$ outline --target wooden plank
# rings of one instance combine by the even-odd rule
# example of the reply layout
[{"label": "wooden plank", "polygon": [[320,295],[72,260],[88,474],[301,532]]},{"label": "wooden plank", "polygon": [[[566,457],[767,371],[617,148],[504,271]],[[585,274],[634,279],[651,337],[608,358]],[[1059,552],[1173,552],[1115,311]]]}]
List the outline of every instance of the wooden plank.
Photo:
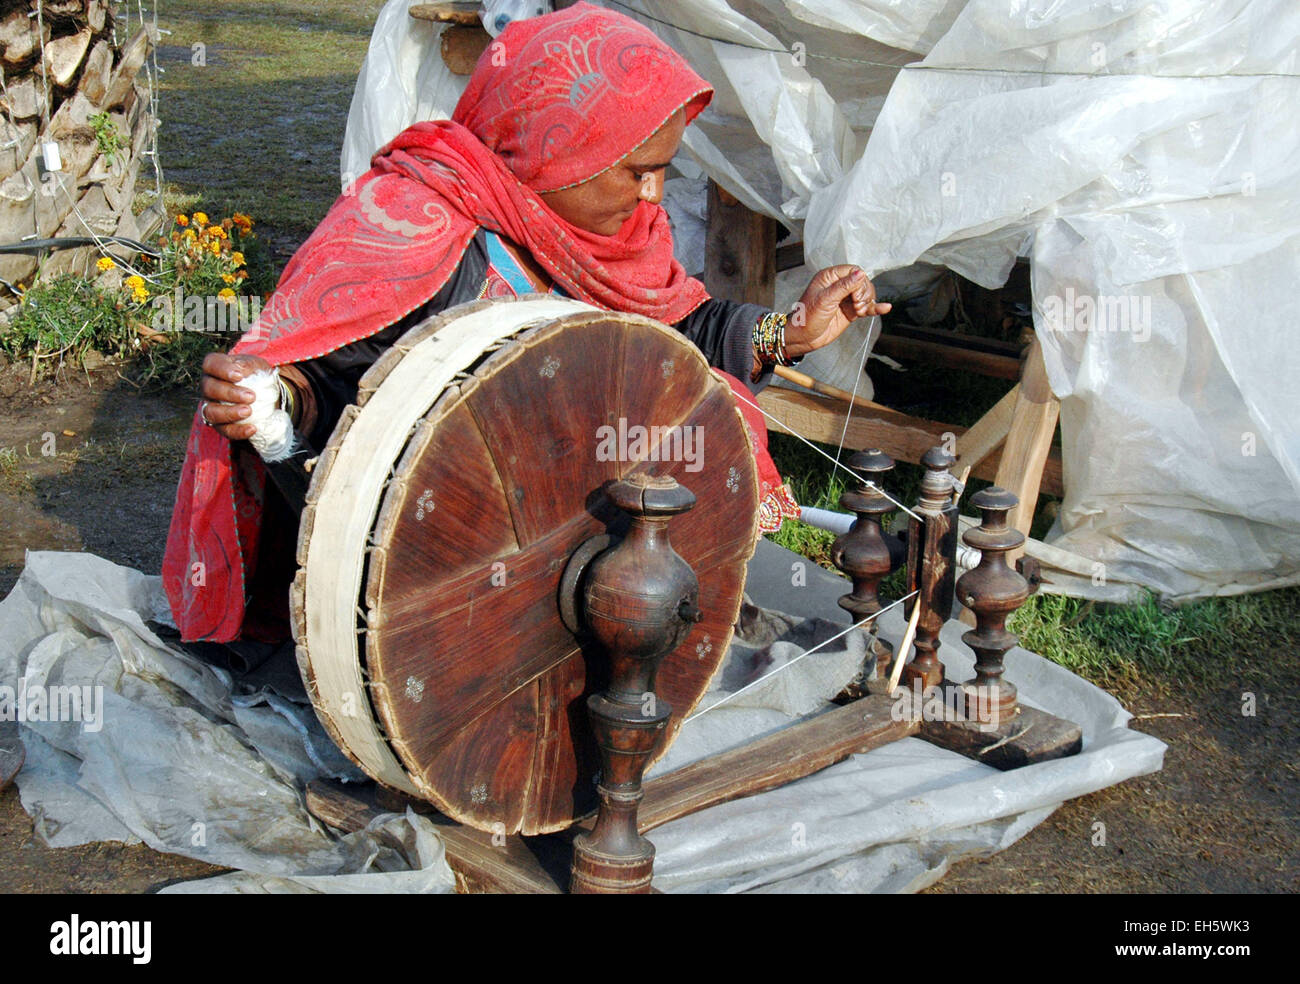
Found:
[{"label": "wooden plank", "polygon": [[1021,361],[1029,345],[1025,344],[945,329],[933,328],[908,324],[888,327],[888,336],[906,338],[943,344],[948,346],[1001,355]]},{"label": "wooden plank", "polygon": [[1076,754],[1081,750],[1082,732],[1079,725],[1037,709],[1021,705],[1019,714],[995,727],[957,719],[929,720],[921,723],[920,738],[1004,771]]},{"label": "wooden plank", "polygon": [[954,474],[959,474],[966,468],[972,469],[1003,444],[1014,418],[1014,409],[1018,398],[1019,384],[1017,384],[960,437],[957,446],[957,461],[953,469]]},{"label": "wooden plank", "polygon": [[776,252],[777,223],[769,217],[752,211],[710,179],[708,186],[708,213],[706,233],[706,257],[703,282],[712,295],[740,302],[756,303],[771,308],[775,302]]},{"label": "wooden plank", "polygon": [[482,7],[480,2],[436,2],[411,5],[408,12],[412,18],[436,22],[445,22],[464,25],[476,25],[480,23],[479,13]]},{"label": "wooden plank", "polygon": [[[429,816],[438,826],[438,833],[444,843],[448,862],[462,888],[475,892],[525,894],[563,894],[566,888],[554,871],[543,867],[533,847],[518,836],[495,835],[456,824],[441,815],[434,814]],[[395,812],[376,803],[376,787],[372,784],[346,784],[324,780],[314,780],[307,785],[306,804],[311,814],[330,826],[348,833],[363,829],[382,813]]]},{"label": "wooden plank", "polygon": [[936,342],[883,333],[873,347],[873,353],[903,360],[910,360],[952,369],[974,372],[988,377],[1015,380],[1021,376],[1021,366],[1018,358]]},{"label": "wooden plank", "polygon": [[[868,413],[858,408],[853,412],[846,433],[843,426],[848,404],[830,397],[769,386],[759,396],[758,405],[776,421],[769,421],[769,429],[781,433],[782,427],[809,440],[837,445],[845,433],[845,446],[853,449],[880,448],[897,459],[917,463],[927,449],[955,439],[958,448],[967,429],[956,425],[927,420],[895,411]],[[1051,448],[1041,471],[1041,491],[1055,495],[1063,494],[1059,452]],[[975,477],[994,481],[1003,452],[995,451],[971,471]]]},{"label": "wooden plank", "polygon": [[[1048,481],[1045,469],[1050,457],[1060,406],[1050,387],[1039,343],[1036,338],[1030,347],[1013,414],[1013,420],[1003,447],[994,480],[996,484],[1013,492],[1020,498],[1020,505],[1009,514],[1009,523],[1028,537],[1040,490],[1061,494],[1053,490],[1056,484]],[[1007,555],[1008,562],[1013,563],[1024,553],[1022,548]]]},{"label": "wooden plank", "polygon": [[638,819],[642,832],[711,806],[772,789],[813,773],[853,755],[918,733],[918,722],[894,719],[892,699],[882,694],[861,699],[737,748],[702,760],[646,782]]},{"label": "wooden plank", "polygon": [[479,24],[452,24],[445,29],[441,37],[440,48],[442,58],[451,73],[460,76],[472,75],[479,59],[493,39]]}]

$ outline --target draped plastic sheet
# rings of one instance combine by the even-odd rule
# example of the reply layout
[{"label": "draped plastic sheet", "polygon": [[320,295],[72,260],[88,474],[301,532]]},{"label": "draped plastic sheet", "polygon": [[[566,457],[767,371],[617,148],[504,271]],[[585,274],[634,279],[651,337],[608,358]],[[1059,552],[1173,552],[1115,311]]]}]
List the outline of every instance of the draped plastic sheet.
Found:
[{"label": "draped plastic sheet", "polygon": [[[16,780],[37,836],[54,848],[115,839],[242,870],[169,888],[170,892],[446,892],[453,884],[435,824],[415,813],[379,817],[368,830],[340,838],[323,830],[304,809],[304,781],[336,770],[337,763],[321,767],[327,742],[313,716],[291,717],[257,701],[235,701],[228,676],[165,644],[148,623],[167,618],[160,580],[86,554],[30,553],[19,583],[0,605],[0,686],[102,686],[102,728],[73,721],[29,721],[20,725],[29,760]],[[1007,665],[1024,701],[1067,715],[1084,726],[1085,748],[1079,756],[1004,773],[913,738],[858,756],[788,786],[684,817],[655,830],[657,887],[677,892],[913,891],[939,878],[955,858],[1001,850],[1029,831],[1064,800],[1161,768],[1164,744],[1125,727],[1128,715],[1113,698],[1034,654],[1015,649]],[[734,646],[705,700],[656,771],[662,772],[790,725],[803,715],[820,712],[862,665],[866,641],[855,635],[801,658],[804,651],[839,634],[843,619],[828,620],[845,582],[819,569],[809,569],[808,586],[792,593],[774,571],[800,559],[764,540],[754,560],[769,576],[760,604],[799,608],[811,617],[768,615],[773,643],[753,630]],[[970,678],[972,657],[958,638],[965,627],[951,622],[944,633],[944,657],[955,679]],[[896,610],[884,616],[882,634],[896,644],[904,626]],[[722,698],[784,664],[789,667],[719,707]]]},{"label": "draped plastic sheet", "polygon": [[[1287,343],[1288,290],[1300,274],[1300,129],[1294,125],[1300,10],[1292,0],[965,0],[638,0],[603,4],[641,17],[717,87],[714,105],[686,132],[686,151],[748,206],[777,218],[804,239],[811,267],[847,262],[922,284],[939,263],[987,287],[1001,286],[1018,255],[1031,259],[1035,322],[1053,390],[1060,397],[1066,498],[1048,541],[1074,559],[1047,572],[1051,589],[1114,599],[1140,584],[1173,601],[1300,582],[1300,440],[1293,409],[1300,401],[1300,349]],[[343,169],[354,168],[403,125],[449,111],[464,84],[443,71],[432,36],[404,14],[410,0],[391,0],[381,15],[349,120]],[[821,360],[857,360],[861,336]],[[1085,324],[1089,303],[1103,313]],[[854,373],[838,366],[841,385]]]}]

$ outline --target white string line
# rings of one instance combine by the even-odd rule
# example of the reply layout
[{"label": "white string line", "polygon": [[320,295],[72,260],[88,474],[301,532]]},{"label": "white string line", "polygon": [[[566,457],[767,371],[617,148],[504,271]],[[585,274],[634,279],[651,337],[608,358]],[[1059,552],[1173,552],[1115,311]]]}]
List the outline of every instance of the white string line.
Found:
[{"label": "white string line", "polygon": [[[736,391],[736,397],[755,409],[830,462],[836,467],[848,473],[858,482],[863,482],[862,478],[846,466],[842,464],[818,447],[812,442],[766,411],[757,404]],[[925,518],[919,515],[872,482],[866,482],[869,486],[879,492],[906,513],[921,522],[925,522]]]},{"label": "white string line", "polygon": [[[916,590],[827,639],[767,674],[737,690],[732,692],[708,707],[696,712],[685,719],[682,725],[723,705],[748,690],[770,679],[803,658],[821,649],[895,607],[918,595],[920,590]],[[902,654],[901,659],[907,654]]]},{"label": "white string line", "polygon": [[869,325],[864,338],[863,350],[856,363],[858,370],[855,376],[855,380],[835,458],[837,464],[840,459],[847,434],[847,429],[851,420],[851,416],[856,404],[856,396],[864,370],[865,365],[871,340],[871,326]]}]

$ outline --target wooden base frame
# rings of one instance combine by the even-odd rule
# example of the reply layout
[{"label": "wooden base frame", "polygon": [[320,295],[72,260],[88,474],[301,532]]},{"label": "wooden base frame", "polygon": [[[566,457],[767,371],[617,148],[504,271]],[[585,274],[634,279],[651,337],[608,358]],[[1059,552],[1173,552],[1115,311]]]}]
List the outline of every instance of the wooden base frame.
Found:
[{"label": "wooden base frame", "polygon": [[[1075,754],[1081,748],[1081,728],[1038,709],[1022,706],[1015,717],[990,727],[950,709],[961,704],[948,691],[958,686],[946,680],[940,692],[928,696],[900,688],[892,697],[879,691],[732,750],[694,763],[646,782],[638,819],[641,833],[711,806],[776,788],[850,757],[907,737],[918,737],[1003,770]],[[318,779],[308,785],[306,800],[309,811],[322,822],[348,833],[362,829],[382,813],[401,811],[408,805],[430,816],[437,825],[461,892],[556,894],[567,892],[573,837],[591,828],[592,818],[581,821],[568,831],[540,837],[507,836],[468,828],[434,812],[430,806],[369,784],[348,784]],[[931,710],[938,705],[949,709],[939,718]],[[870,685],[878,691],[885,681]]]}]

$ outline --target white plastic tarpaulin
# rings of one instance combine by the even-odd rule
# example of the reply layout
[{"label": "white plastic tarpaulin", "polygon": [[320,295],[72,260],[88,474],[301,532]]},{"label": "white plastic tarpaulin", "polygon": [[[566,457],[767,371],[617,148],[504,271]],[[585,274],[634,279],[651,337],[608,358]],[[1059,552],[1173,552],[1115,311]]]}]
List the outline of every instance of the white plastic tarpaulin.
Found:
[{"label": "white plastic tarpaulin", "polygon": [[[1125,596],[1137,584],[1174,600],[1300,583],[1300,438],[1292,409],[1300,403],[1300,354],[1289,340],[1289,288],[1300,276],[1300,140],[1295,107],[1300,103],[1300,6],[1289,0],[858,0],[610,0],[602,5],[637,16],[687,57],[718,89],[713,104],[685,134],[692,161],[748,205],[779,219],[803,238],[810,267],[855,262],[874,274],[915,269],[923,281],[939,263],[990,289],[1002,285],[1018,256],[1031,260],[1035,326],[1061,411],[1065,500],[1048,540],[1064,563],[1046,576],[1059,589],[1101,597]],[[404,15],[408,0],[391,0],[381,15],[349,120],[343,170],[357,174],[378,144],[405,125],[453,106],[464,81],[444,74],[429,31]],[[673,209],[679,236],[698,243],[698,209]],[[407,94],[392,102],[373,83],[392,50],[390,86]],[[817,372],[842,385],[857,373],[822,357]],[[862,354],[859,335],[833,353],[851,364]],[[366,105],[382,106],[383,127]],[[700,195],[698,181],[677,198]]]}]

